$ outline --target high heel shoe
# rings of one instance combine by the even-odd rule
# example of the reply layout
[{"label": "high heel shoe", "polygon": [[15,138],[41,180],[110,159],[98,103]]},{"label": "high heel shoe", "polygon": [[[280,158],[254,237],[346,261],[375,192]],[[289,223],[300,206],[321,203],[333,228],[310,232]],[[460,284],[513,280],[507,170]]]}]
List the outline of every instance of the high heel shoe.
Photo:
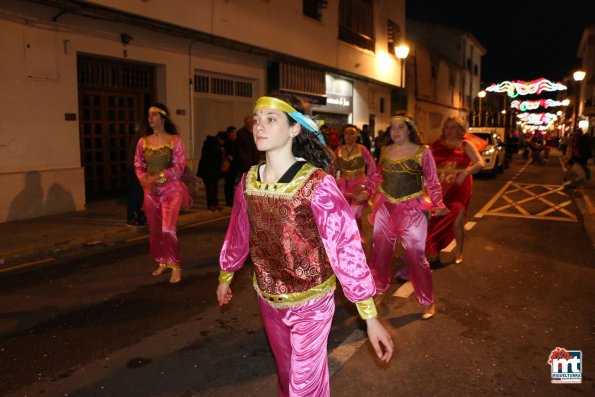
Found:
[{"label": "high heel shoe", "polygon": [[428,320],[435,316],[436,312],[435,308],[435,304],[432,304],[428,306],[424,306],[424,309],[420,317],[421,317],[422,320]]},{"label": "high heel shoe", "polygon": [[151,273],[154,276],[158,276],[162,274],[164,274],[163,273],[167,267],[168,266],[164,263],[159,263],[159,267]]},{"label": "high heel shoe", "polygon": [[464,259],[463,260],[463,256],[462,256],[455,258],[454,264],[455,262],[455,264],[459,264],[463,263]]}]

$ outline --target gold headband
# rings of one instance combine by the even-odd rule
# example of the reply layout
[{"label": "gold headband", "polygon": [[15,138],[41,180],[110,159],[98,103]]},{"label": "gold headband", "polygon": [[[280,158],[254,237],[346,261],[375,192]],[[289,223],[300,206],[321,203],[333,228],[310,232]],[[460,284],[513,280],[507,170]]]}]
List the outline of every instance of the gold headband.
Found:
[{"label": "gold headband", "polygon": [[399,120],[404,121],[411,124],[414,124],[414,120],[408,117],[404,116],[393,116],[392,118],[391,116],[391,121],[394,120]]},{"label": "gold headband", "polygon": [[288,113],[294,113],[298,111],[286,102],[276,98],[272,97],[263,96],[258,99],[254,107],[254,111],[265,108],[270,109],[279,110]]},{"label": "gold headband", "polygon": [[343,133],[345,133],[351,130],[352,131],[357,134],[358,132],[356,128],[352,126],[349,126],[344,129]]},{"label": "gold headband", "polygon": [[154,112],[158,113],[164,116],[168,116],[166,112],[163,110],[157,107],[151,106],[148,110],[149,113]]}]

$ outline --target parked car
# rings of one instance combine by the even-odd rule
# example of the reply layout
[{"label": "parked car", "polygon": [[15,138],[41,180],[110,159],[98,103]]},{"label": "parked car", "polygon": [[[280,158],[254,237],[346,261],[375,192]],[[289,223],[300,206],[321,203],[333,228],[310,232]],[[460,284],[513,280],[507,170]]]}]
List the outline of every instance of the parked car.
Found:
[{"label": "parked car", "polygon": [[488,144],[481,154],[485,162],[485,168],[481,171],[494,176],[498,173],[503,172],[505,163],[505,147],[504,143],[498,134],[494,132],[470,131],[472,133],[488,142]]}]

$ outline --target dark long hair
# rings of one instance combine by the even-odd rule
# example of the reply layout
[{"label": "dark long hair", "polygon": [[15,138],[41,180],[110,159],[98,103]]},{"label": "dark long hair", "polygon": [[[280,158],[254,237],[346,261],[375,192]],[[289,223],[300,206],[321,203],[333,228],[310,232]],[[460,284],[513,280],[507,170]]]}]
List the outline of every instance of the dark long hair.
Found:
[{"label": "dark long hair", "polygon": [[[152,103],[147,110],[151,107],[155,107],[159,109],[164,111],[167,115],[160,114],[164,122],[164,129],[167,133],[176,135],[178,134],[177,127],[173,123],[170,118],[170,114],[169,110],[165,104],[159,103]],[[147,135],[153,134],[153,131],[147,122]]]},{"label": "dark long hair", "polygon": [[[391,117],[402,117],[408,120],[401,120],[407,125],[409,130],[408,139],[412,142],[418,145],[422,145],[422,140],[419,132],[415,124],[413,117],[409,114],[405,112],[399,112]],[[390,135],[390,125],[389,127],[387,137],[387,142],[392,144],[393,143],[392,139]]]},{"label": "dark long hair", "polygon": [[[300,124],[300,133],[294,139],[292,145],[292,152],[294,156],[303,158],[318,168],[325,169],[331,161],[330,157],[322,142],[319,139],[316,134],[308,130]],[[300,97],[289,95],[268,95],[287,102],[299,112],[304,114],[309,115],[308,103]],[[290,126],[294,126],[297,122],[286,113],[285,113]]]}]

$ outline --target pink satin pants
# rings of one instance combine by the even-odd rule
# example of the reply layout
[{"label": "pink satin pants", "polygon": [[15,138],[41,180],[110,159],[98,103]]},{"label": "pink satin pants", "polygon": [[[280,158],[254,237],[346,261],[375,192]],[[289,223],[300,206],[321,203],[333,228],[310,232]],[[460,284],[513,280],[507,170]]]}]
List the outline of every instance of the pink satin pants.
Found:
[{"label": "pink satin pants", "polygon": [[373,241],[370,268],[375,280],[378,292],[384,292],[390,288],[392,277],[392,266],[396,241],[399,239],[403,245],[405,262],[408,268],[410,277],[418,302],[423,305],[429,305],[433,303],[433,289],[431,272],[425,254],[425,247],[427,232],[427,219],[423,212],[413,204],[414,199],[406,202],[395,204],[387,202],[376,212],[373,233]]},{"label": "pink satin pants", "polygon": [[260,295],[258,299],[261,317],[276,362],[279,392],[279,397],[297,397],[330,396],[330,392],[327,349],[327,344],[335,308],[333,292],[329,294],[305,303],[297,307],[279,309],[271,307]]},{"label": "pink satin pants", "polygon": [[150,241],[150,253],[154,260],[158,263],[180,264],[179,247],[176,225],[183,198],[182,194],[177,190],[173,184],[161,187],[157,188],[158,190],[153,194],[145,192],[143,207],[146,216],[149,229]]}]

